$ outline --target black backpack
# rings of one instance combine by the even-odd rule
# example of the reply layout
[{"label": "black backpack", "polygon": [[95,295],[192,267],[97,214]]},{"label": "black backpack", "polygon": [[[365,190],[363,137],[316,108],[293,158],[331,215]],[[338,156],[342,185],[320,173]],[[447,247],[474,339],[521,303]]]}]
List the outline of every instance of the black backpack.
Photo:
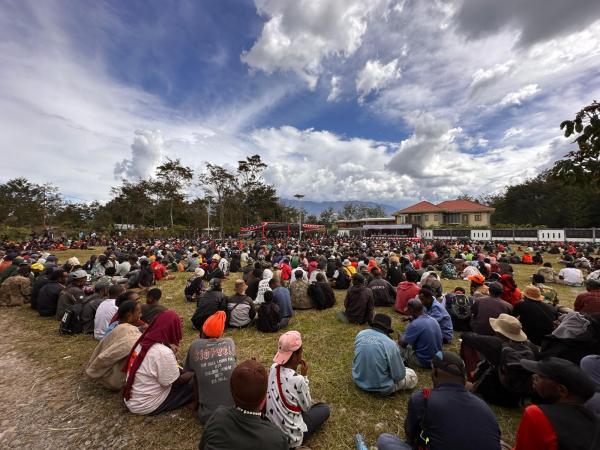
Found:
[{"label": "black backpack", "polygon": [[83,329],[83,322],[81,318],[83,308],[83,304],[79,303],[75,303],[67,308],[59,324],[59,333],[65,335],[71,335],[78,334],[82,333]]},{"label": "black backpack", "polygon": [[524,396],[531,394],[532,390],[532,374],[523,367],[519,361],[523,359],[536,361],[536,356],[532,349],[526,343],[510,342],[505,342],[502,345],[498,368],[498,374],[501,385],[510,392]]},{"label": "black backpack", "polygon": [[464,294],[452,294],[452,297],[448,296],[446,301],[448,306],[449,306],[448,311],[451,317],[462,320],[470,319],[472,315],[471,310],[473,304],[473,300]]},{"label": "black backpack", "polygon": [[338,276],[335,280],[335,288],[338,289],[347,289],[350,285],[350,278],[346,271],[345,267],[341,267],[338,271]]}]

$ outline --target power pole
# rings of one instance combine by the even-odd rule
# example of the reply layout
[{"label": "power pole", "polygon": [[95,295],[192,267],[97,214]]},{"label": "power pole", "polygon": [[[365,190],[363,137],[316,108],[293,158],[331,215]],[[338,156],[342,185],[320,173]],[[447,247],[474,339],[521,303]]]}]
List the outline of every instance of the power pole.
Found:
[{"label": "power pole", "polygon": [[302,237],[302,230],[303,202],[303,198],[306,196],[303,194],[295,194],[294,197],[301,201],[300,215],[299,232],[299,242],[301,241]]}]

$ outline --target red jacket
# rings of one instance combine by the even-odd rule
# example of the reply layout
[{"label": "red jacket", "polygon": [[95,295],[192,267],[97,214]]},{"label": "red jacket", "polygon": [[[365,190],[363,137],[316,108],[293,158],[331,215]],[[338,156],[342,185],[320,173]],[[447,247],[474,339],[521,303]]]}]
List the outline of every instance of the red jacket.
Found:
[{"label": "red jacket", "polygon": [[417,285],[418,284],[406,281],[405,281],[398,284],[396,294],[395,310],[401,314],[408,315],[406,309],[408,301],[418,296],[420,289]]}]

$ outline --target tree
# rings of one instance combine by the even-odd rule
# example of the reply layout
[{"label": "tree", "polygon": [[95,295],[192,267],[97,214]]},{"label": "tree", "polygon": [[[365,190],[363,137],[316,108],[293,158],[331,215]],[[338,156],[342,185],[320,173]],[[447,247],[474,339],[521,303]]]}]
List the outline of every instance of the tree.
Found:
[{"label": "tree", "polygon": [[40,225],[45,225],[55,216],[59,213],[64,203],[56,187],[51,184],[38,185],[29,181],[23,177],[18,177],[0,185],[0,222],[16,225],[28,226],[32,227]]},{"label": "tree", "polygon": [[334,210],[332,206],[320,212],[318,223],[328,226],[328,227],[332,225],[332,224],[335,220],[337,215]]},{"label": "tree", "polygon": [[225,206],[226,200],[240,190],[239,188],[236,177],[226,169],[218,165],[215,165],[208,163],[206,169],[208,174],[201,186],[207,194],[215,198],[219,209],[220,222],[219,227],[221,238],[223,233]]},{"label": "tree", "polygon": [[240,192],[243,208],[243,219],[246,225],[252,222],[256,222],[262,220],[271,220],[275,219],[276,213],[276,207],[278,199],[276,189],[265,182],[262,175],[267,166],[261,159],[260,155],[254,155],[238,162],[238,172]]},{"label": "tree", "polygon": [[193,171],[188,167],[182,165],[180,159],[172,160],[168,158],[165,163],[157,167],[156,172],[157,176],[160,181],[160,196],[169,202],[169,214],[171,230],[174,226],[173,209],[175,202],[182,202],[184,199],[183,191],[190,186],[193,176]]},{"label": "tree", "polygon": [[578,135],[573,142],[577,144],[578,150],[569,152],[565,155],[565,159],[558,161],[552,169],[552,175],[557,178],[572,183],[587,183],[591,181],[597,184],[600,183],[600,118],[598,117],[600,113],[600,103],[594,101],[577,113],[574,120],[565,120],[560,125],[560,129],[564,131],[564,136],[568,138],[578,133]]}]

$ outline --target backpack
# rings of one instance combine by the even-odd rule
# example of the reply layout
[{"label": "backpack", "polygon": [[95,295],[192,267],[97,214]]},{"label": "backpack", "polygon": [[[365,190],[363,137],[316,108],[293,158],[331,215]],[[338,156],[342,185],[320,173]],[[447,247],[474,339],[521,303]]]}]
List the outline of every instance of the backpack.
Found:
[{"label": "backpack", "polygon": [[473,300],[464,294],[453,294],[451,298],[447,297],[447,303],[450,299],[450,303],[448,311],[451,316],[457,319],[462,320],[470,319],[472,314],[471,312],[471,308],[473,304]]},{"label": "backpack", "polygon": [[536,361],[536,357],[532,349],[524,343],[506,342],[502,345],[498,368],[498,374],[501,385],[510,392],[526,396],[532,392],[532,374],[521,366],[520,360],[524,359]]},{"label": "backpack", "polygon": [[59,324],[59,333],[69,335],[80,334],[83,330],[83,322],[81,318],[83,308],[83,304],[79,303],[75,303],[67,308]]}]

